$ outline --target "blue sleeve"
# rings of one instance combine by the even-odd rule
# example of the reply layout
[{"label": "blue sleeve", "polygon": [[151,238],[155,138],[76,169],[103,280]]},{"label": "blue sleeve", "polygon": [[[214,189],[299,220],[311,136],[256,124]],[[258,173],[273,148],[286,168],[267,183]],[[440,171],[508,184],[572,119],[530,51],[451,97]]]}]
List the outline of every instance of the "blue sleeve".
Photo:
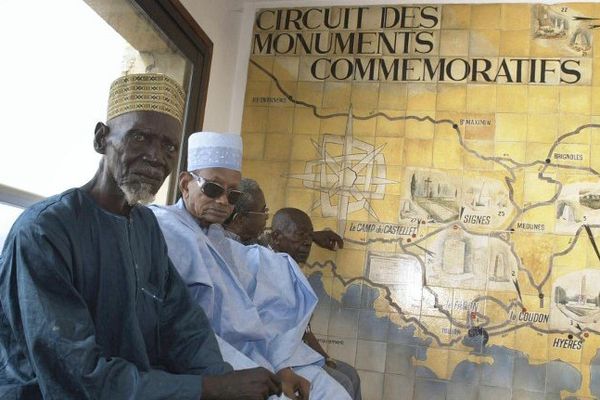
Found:
[{"label": "blue sleeve", "polygon": [[184,340],[174,333],[180,329],[193,329],[189,321],[184,323],[178,320],[174,311],[181,307],[182,319],[186,321],[196,315],[195,311],[181,305],[187,303],[178,289],[179,282],[175,276],[170,277],[170,287],[166,302],[167,313],[173,317],[163,319],[166,344],[171,334],[176,340],[167,350],[173,368],[187,343],[191,346],[187,373],[173,373],[160,369],[141,370],[131,362],[119,357],[103,357],[95,336],[95,325],[85,301],[72,283],[73,274],[69,243],[66,235],[49,231],[34,224],[14,232],[2,256],[0,267],[0,296],[2,307],[18,346],[31,365],[36,380],[45,399],[163,399],[170,398],[198,400],[202,391],[202,377],[197,375],[206,367],[201,360],[204,354],[200,349],[205,342],[215,341],[213,337],[204,330],[197,333],[197,337]]},{"label": "blue sleeve", "polygon": [[161,324],[162,349],[165,356],[165,364],[170,370],[180,373],[195,373],[205,375],[214,375],[226,373],[232,370],[231,366],[223,360],[214,332],[203,309],[193,302],[185,284],[173,266],[171,261],[167,259],[169,266],[165,299],[163,305]]}]

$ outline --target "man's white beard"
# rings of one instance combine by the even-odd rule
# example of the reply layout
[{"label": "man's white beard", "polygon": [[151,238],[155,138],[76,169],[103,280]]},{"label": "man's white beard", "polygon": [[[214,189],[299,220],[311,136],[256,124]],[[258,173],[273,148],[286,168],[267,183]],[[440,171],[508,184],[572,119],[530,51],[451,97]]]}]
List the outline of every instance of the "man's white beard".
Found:
[{"label": "man's white beard", "polygon": [[152,185],[145,183],[141,183],[137,182],[132,184],[124,184],[120,186],[120,187],[124,194],[127,202],[131,206],[138,204],[149,204],[153,202],[155,198],[155,194],[153,191]]}]

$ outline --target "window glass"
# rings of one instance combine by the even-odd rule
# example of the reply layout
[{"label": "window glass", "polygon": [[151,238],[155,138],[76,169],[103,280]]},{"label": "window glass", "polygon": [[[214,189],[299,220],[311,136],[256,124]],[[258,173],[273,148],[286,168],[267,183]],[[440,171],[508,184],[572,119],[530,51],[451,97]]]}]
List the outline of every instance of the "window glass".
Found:
[{"label": "window glass", "polygon": [[[93,133],[97,121],[105,121],[109,85],[115,78],[125,73],[154,72],[167,73],[184,85],[188,79],[189,63],[136,7],[126,0],[115,0],[110,2],[73,0],[50,1],[44,0],[5,0],[0,2],[0,33],[3,45],[3,59],[11,62],[0,62],[0,76],[4,76],[3,91],[0,102],[3,118],[0,151],[0,183],[9,186],[44,196],[48,196],[85,183],[92,177],[98,165],[100,157],[93,149]],[[156,200],[163,203],[166,198],[166,183]]]}]

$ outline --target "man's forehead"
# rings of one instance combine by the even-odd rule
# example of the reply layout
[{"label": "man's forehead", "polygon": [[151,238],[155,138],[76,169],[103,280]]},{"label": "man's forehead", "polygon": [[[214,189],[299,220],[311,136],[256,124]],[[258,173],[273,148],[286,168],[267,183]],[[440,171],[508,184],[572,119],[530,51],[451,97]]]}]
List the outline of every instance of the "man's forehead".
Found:
[{"label": "man's forehead", "polygon": [[163,113],[151,111],[133,111],[118,116],[112,119],[109,123],[112,127],[120,128],[126,131],[133,130],[139,130],[149,134],[161,135],[173,141],[180,142],[181,138],[181,127],[179,121],[169,115]]},{"label": "man's forehead", "polygon": [[296,215],[294,216],[290,216],[288,220],[289,231],[290,230],[294,232],[302,232],[300,233],[308,232],[312,232],[313,228],[311,220],[305,215]]},{"label": "man's forehead", "polygon": [[241,180],[241,173],[238,171],[232,169],[219,167],[215,167],[209,168],[198,169],[193,172],[199,175],[208,180],[217,182],[222,183],[229,183],[227,184],[238,186]]}]

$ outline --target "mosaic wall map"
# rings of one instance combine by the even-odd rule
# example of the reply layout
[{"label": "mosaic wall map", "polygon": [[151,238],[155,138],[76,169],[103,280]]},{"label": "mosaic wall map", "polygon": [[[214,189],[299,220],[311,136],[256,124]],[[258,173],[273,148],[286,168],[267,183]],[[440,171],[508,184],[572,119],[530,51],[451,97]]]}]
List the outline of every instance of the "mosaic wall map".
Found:
[{"label": "mosaic wall map", "polygon": [[435,399],[600,399],[600,255],[596,241],[600,241],[600,58],[600,5],[585,3],[558,4],[418,5],[373,6],[264,9],[257,11],[251,46],[242,133],[245,147],[244,175],[256,179],[263,187],[270,210],[292,205],[308,212],[316,229],[330,228],[344,237],[345,248],[336,252],[314,247],[304,270],[320,299],[311,327],[331,356],[352,363],[360,372],[365,400]]}]

